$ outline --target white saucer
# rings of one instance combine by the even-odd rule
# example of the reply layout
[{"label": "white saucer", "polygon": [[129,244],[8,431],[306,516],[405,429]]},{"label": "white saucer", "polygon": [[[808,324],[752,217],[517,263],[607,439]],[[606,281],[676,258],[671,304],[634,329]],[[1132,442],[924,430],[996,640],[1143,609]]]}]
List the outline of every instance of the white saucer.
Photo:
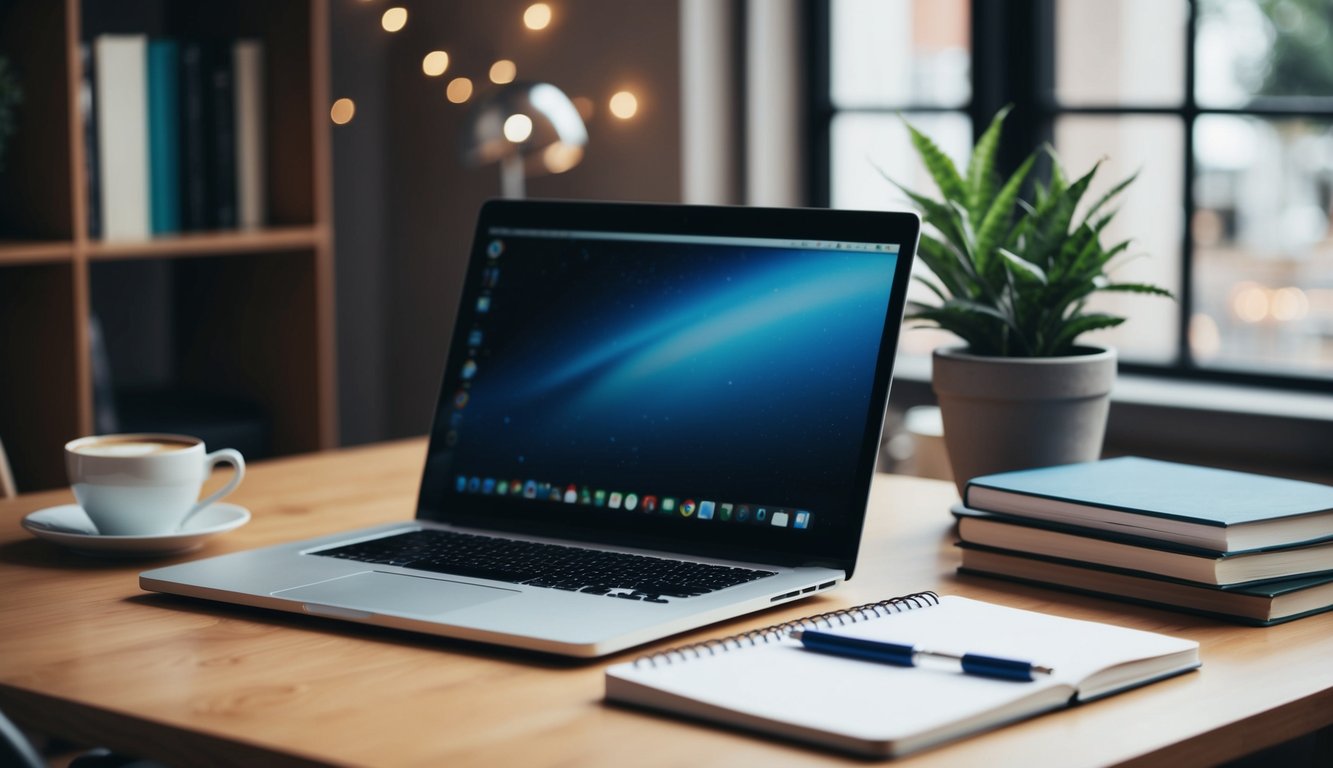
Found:
[{"label": "white saucer", "polygon": [[251,513],[243,507],[226,503],[215,503],[195,514],[179,532],[151,535],[100,535],[84,511],[76,503],[43,509],[23,517],[22,526],[36,536],[83,553],[105,556],[162,556],[187,552],[200,548],[208,537],[238,528],[250,520]]}]

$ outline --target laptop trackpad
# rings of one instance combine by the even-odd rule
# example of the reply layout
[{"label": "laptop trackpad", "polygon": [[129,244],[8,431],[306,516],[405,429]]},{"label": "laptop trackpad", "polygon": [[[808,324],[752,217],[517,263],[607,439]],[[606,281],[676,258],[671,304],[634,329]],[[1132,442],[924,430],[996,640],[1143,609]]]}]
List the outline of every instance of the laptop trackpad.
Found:
[{"label": "laptop trackpad", "polygon": [[424,616],[432,616],[520,594],[519,591],[439,579],[381,572],[364,572],[271,593],[273,596],[326,606],[334,606],[376,613],[410,614]]}]

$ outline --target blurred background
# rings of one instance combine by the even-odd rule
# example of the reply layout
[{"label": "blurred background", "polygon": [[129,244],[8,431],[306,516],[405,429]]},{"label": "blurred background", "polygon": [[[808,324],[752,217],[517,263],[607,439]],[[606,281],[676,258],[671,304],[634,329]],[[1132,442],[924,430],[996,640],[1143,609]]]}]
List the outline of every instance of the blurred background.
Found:
[{"label": "blurred background", "polygon": [[[385,1],[332,0],[331,96],[354,104],[354,115],[333,130],[335,232],[337,248],[341,425],[344,441],[359,442],[422,433],[430,422],[477,212],[484,201],[501,195],[499,167],[493,163],[471,167],[462,159],[471,112],[483,98],[516,82],[547,82],[561,89],[582,111],[589,138],[580,163],[563,173],[535,175],[526,181],[527,196],[671,202],[681,200],[681,98],[679,8],[669,1],[630,4],[609,0],[544,4],[540,17],[529,13],[532,3],[515,2],[398,4]],[[634,105],[620,118],[611,111],[611,99],[622,92]],[[406,10],[404,26],[390,33],[393,8]]]},{"label": "blurred background", "polygon": [[[1016,105],[1006,128],[1004,161],[1012,170],[1028,152],[1050,144],[1069,175],[1102,163],[1090,200],[1130,174],[1137,174],[1107,238],[1134,240],[1120,278],[1161,284],[1180,296],[1177,302],[1122,294],[1098,297],[1103,307],[1132,319],[1093,340],[1118,347],[1126,380],[1117,402],[1108,448],[1245,465],[1281,464],[1291,473],[1333,472],[1328,393],[1333,390],[1333,83],[1333,3],[1328,0],[1004,0],[829,0],[825,2],[615,2],[596,0],[407,5],[407,25],[391,33],[381,24],[393,2],[334,0],[333,95],[356,100],[356,118],[335,128],[343,438],[358,441],[419,432],[430,409],[473,213],[481,201],[500,192],[496,167],[467,168],[457,158],[469,106],[450,95],[460,80],[471,84],[472,101],[495,88],[495,62],[512,62],[519,78],[552,82],[572,96],[587,120],[589,138],[583,162],[564,173],[533,178],[527,190],[533,196],[898,209],[911,207],[883,175],[935,191],[909,146],[904,119],[926,131],[962,165],[975,136],[1004,104]],[[929,406],[928,354],[949,336],[920,329],[904,334],[885,465],[910,468],[938,463],[917,454],[933,427],[930,412],[915,414],[916,441],[903,416],[913,406]],[[361,307],[379,303],[380,327],[350,328]],[[433,50],[448,52],[448,69],[436,75],[422,69]],[[610,100],[621,92],[632,95],[638,111],[617,117]]]},{"label": "blurred background", "polygon": [[[1178,301],[1123,294],[1097,297],[1103,309],[1129,316],[1124,326],[1084,338],[1117,347],[1121,362],[1105,450],[1333,480],[1333,0],[496,0],[448,3],[407,0],[204,0],[0,0],[0,431],[21,490],[61,485],[60,445],[78,434],[139,429],[192,432],[259,458],[423,434],[430,422],[477,210],[495,196],[882,209],[910,208],[885,175],[929,194],[936,190],[909,145],[904,120],[927,132],[960,165],[996,111],[1011,104],[999,162],[1007,172],[1047,145],[1070,176],[1102,163],[1089,199],[1135,173],[1107,238],[1133,240],[1121,279],[1168,286]],[[914,329],[903,334],[883,451],[883,468],[941,476],[928,354],[950,336]],[[184,203],[202,182],[206,201],[230,199],[197,221],[150,222],[144,209],[173,197],[145,196],[127,235],[107,201],[124,199],[121,129],[151,149],[161,127],[182,142]],[[206,104],[158,102],[162,73],[205,87]],[[115,46],[148,58],[147,71],[116,71]],[[156,158],[133,158],[130,191],[143,192]],[[117,122],[134,99],[149,102],[148,125]],[[517,162],[496,151],[517,140],[542,148]],[[207,53],[202,82],[177,54]],[[527,122],[503,120],[514,99],[525,99]],[[211,153],[194,172],[189,147],[202,139]]]}]

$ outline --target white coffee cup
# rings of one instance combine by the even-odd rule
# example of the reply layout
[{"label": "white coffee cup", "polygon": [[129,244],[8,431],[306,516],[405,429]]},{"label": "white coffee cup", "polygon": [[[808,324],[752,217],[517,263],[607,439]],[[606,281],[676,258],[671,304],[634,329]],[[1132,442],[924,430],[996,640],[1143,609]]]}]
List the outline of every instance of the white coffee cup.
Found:
[{"label": "white coffee cup", "polygon": [[[238,451],[229,448],[206,454],[203,440],[188,436],[164,434],[116,434],[84,437],[68,442],[65,447],[67,473],[77,500],[101,535],[153,535],[177,532],[190,516],[232,492],[244,477],[245,461]],[[199,499],[201,488],[217,463],[231,463],[235,470],[232,478],[223,488],[203,499]]]}]

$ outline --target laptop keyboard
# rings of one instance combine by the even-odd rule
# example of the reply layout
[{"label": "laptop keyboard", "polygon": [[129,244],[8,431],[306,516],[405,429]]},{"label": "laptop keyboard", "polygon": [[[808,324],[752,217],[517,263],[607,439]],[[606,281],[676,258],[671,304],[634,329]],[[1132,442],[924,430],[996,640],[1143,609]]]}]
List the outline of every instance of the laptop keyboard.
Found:
[{"label": "laptop keyboard", "polygon": [[491,580],[659,603],[668,602],[667,598],[689,598],[772,575],[776,572],[691,562],[438,530],[418,530],[317,552],[311,554]]}]

